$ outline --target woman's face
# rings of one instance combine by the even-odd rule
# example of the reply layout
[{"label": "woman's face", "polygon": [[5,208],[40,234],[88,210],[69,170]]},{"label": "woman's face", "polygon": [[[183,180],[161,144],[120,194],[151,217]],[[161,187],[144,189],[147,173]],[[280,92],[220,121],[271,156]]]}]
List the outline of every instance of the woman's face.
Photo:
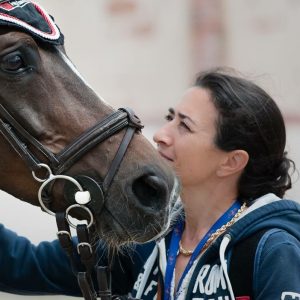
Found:
[{"label": "woman's face", "polygon": [[214,138],[216,134],[216,130],[215,126],[218,114],[216,109],[210,98],[209,92],[205,89],[197,87],[192,87],[184,94],[183,98],[175,108],[170,108],[166,117],[167,123],[155,133],[154,140],[158,146],[158,152],[167,160],[168,160],[180,178],[183,187],[193,185],[201,185],[212,182],[216,175],[218,167],[224,157],[225,152],[217,148],[214,143]]}]

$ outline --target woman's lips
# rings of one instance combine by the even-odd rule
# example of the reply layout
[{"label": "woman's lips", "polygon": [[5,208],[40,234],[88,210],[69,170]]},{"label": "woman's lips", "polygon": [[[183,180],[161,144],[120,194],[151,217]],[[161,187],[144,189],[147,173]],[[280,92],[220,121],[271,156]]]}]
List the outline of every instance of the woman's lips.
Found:
[{"label": "woman's lips", "polygon": [[172,159],[168,156],[162,152],[160,151],[158,151],[161,156],[167,160],[173,162],[173,159]]}]

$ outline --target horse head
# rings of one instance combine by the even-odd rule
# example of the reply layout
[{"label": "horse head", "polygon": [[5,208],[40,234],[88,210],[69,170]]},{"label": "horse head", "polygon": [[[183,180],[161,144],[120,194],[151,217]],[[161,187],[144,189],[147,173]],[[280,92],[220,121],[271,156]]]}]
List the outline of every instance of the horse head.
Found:
[{"label": "horse head", "polygon": [[[25,1],[4,1],[0,6],[0,118],[1,123],[0,148],[1,161],[0,168],[0,188],[20,199],[35,205],[42,205],[43,209],[51,213],[69,210],[74,217],[86,219],[95,224],[98,234],[112,244],[117,245],[131,241],[144,242],[155,237],[167,228],[170,220],[170,211],[177,194],[178,185],[174,175],[152,146],[140,132],[141,124],[131,110],[115,110],[98,96],[82,77],[67,56],[63,44],[63,36],[51,17],[38,5]],[[35,24],[22,15],[25,10],[31,10]]]}]

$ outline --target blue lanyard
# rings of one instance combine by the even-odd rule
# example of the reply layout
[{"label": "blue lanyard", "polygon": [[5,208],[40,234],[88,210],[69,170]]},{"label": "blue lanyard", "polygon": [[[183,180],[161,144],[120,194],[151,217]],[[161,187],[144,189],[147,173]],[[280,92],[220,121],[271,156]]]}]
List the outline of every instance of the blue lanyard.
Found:
[{"label": "blue lanyard", "polygon": [[[179,242],[181,238],[184,227],[184,223],[181,219],[177,224],[173,231],[170,244],[167,262],[166,272],[164,286],[164,300],[168,300],[171,299],[171,286],[174,270],[176,263],[176,259],[178,252],[179,246]],[[202,248],[213,233],[225,224],[230,221],[240,208],[242,206],[237,200],[213,225],[201,240],[196,247],[182,275],[178,284],[177,291],[178,291],[181,285],[184,278],[192,266],[195,260],[201,252]]]}]

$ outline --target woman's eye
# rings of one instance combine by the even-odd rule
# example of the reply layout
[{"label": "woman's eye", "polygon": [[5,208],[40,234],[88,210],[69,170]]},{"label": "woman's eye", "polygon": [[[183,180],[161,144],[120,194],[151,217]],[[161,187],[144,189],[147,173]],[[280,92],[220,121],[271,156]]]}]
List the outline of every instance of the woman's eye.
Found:
[{"label": "woman's eye", "polygon": [[172,121],[173,119],[174,118],[170,115],[166,115],[165,118],[166,121]]},{"label": "woman's eye", "polygon": [[180,122],[180,124],[179,125],[185,129],[186,129],[190,131],[190,129],[184,122]]},{"label": "woman's eye", "polygon": [[1,68],[5,71],[14,72],[18,71],[22,71],[25,67],[25,64],[21,56],[17,54],[8,54],[10,55],[6,55],[2,60],[1,64]]}]

